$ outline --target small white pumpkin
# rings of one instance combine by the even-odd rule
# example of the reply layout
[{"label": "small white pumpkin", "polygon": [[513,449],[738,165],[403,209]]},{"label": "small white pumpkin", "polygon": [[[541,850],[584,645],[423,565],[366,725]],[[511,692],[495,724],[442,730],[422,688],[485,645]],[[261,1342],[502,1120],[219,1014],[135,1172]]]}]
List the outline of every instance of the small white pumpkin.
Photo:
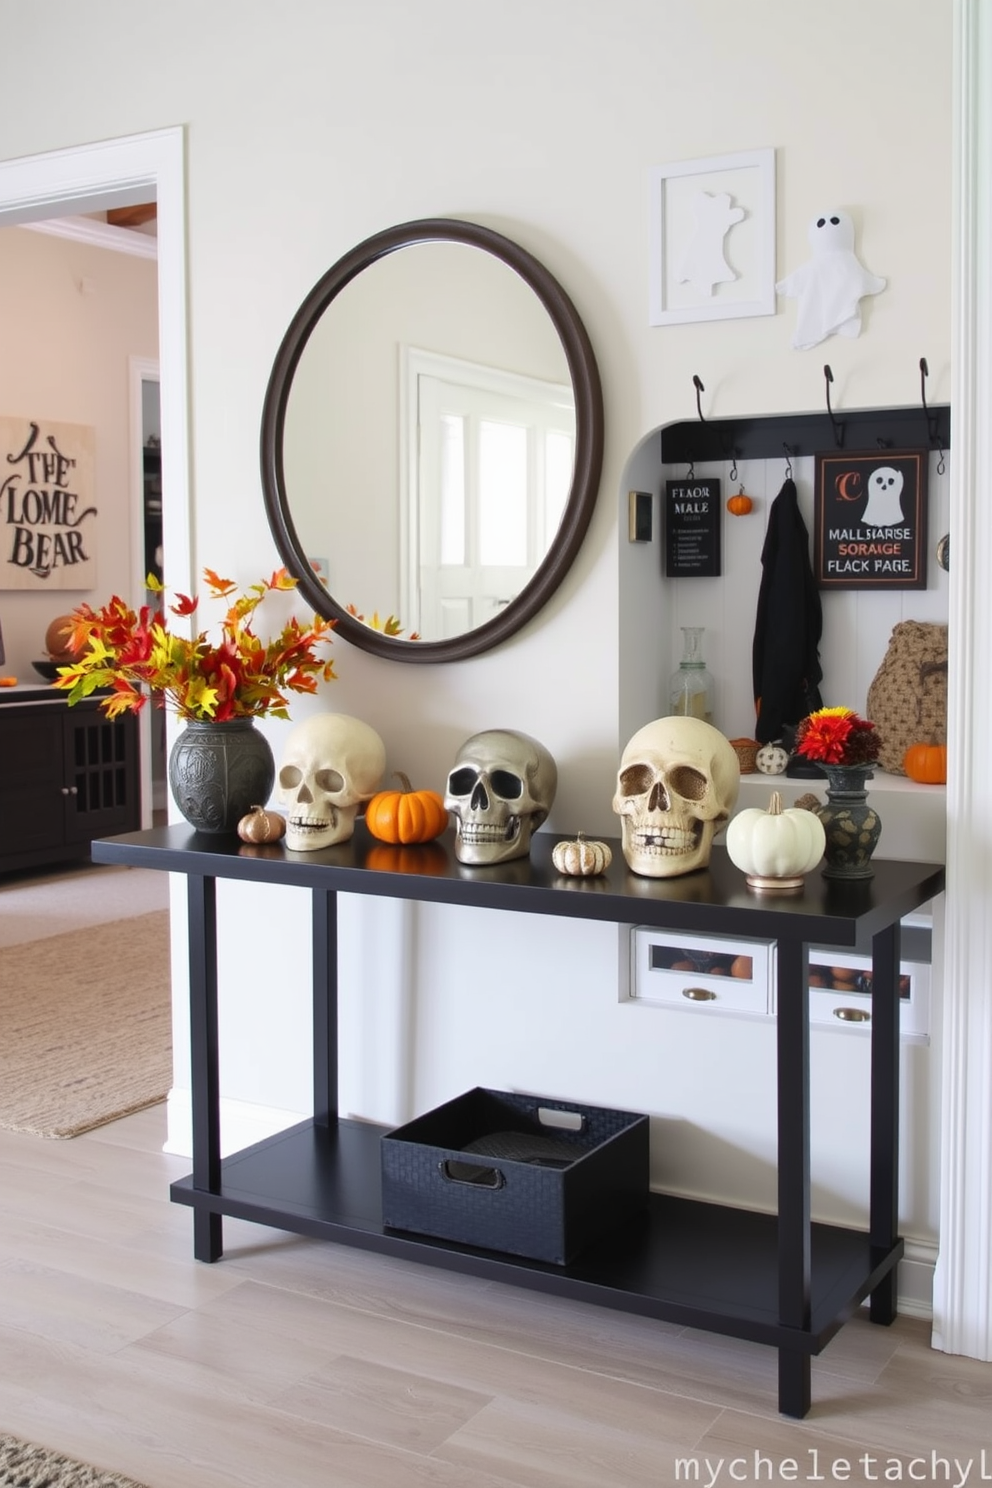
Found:
[{"label": "small white pumpkin", "polygon": [[775,775],[784,773],[789,761],[789,753],[782,745],[773,742],[763,745],[758,751],[756,757],[756,764],[759,771],[766,774]]},{"label": "small white pumpkin", "polygon": [[552,850],[552,861],[559,872],[567,876],[595,876],[603,873],[612,861],[612,851],[605,842],[587,839],[579,832],[576,839],[559,841]]},{"label": "small white pumpkin", "polygon": [[811,811],[795,808],[783,809],[781,793],[774,791],[768,809],[752,808],[744,810],[732,819],[727,829],[726,840],[727,851],[733,863],[745,873],[749,887],[782,890],[802,887],[803,877],[819,863],[825,850],[825,832],[820,818]]}]

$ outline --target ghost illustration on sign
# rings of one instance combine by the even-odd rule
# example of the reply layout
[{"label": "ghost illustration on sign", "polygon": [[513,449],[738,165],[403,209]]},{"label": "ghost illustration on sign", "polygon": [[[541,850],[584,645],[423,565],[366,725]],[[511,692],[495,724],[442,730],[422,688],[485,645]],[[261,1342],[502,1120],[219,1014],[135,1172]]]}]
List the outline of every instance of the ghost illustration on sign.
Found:
[{"label": "ghost illustration on sign", "polygon": [[778,292],[799,301],[796,326],[792,344],[795,349],[808,349],[835,334],[856,338],[861,332],[860,299],[864,296],[878,294],[886,287],[886,280],[869,272],[859,261],[854,250],[854,224],[849,214],[836,210],[819,215],[810,225],[808,236],[813,252],[812,259],[775,285]]},{"label": "ghost illustration on sign", "polygon": [[866,526],[883,528],[900,525],[904,519],[900,500],[905,478],[901,472],[890,466],[881,466],[872,471],[868,481],[869,499],[861,522]]},{"label": "ghost illustration on sign", "polygon": [[698,294],[712,296],[716,284],[734,281],[738,276],[727,261],[724,251],[724,238],[731,227],[742,220],[745,215],[743,208],[731,206],[731,197],[726,192],[715,196],[701,191],[693,200],[695,223],[694,228],[681,256],[677,269],[677,282],[681,284],[689,282]]}]

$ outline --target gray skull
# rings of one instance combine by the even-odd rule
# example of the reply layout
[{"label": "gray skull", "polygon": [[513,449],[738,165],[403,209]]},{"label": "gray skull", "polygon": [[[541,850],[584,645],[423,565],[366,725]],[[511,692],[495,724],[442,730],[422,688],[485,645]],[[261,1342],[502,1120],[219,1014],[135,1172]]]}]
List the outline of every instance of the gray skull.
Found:
[{"label": "gray skull", "polygon": [[555,797],[558,770],[551,755],[540,743],[524,733],[508,730],[492,730],[475,735],[462,744],[448,778],[444,804],[456,819],[455,857],[467,865],[489,865],[528,855],[532,834],[546,821]]}]

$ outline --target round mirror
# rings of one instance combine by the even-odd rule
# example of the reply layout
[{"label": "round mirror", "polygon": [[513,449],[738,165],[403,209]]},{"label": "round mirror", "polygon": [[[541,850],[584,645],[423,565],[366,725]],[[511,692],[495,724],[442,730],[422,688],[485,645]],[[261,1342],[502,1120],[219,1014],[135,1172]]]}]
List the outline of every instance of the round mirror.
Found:
[{"label": "round mirror", "polygon": [[545,267],[508,238],[472,223],[441,219],[403,224],[368,239],[339,260],[310,292],[283,338],[266,391],[261,433],[262,482],[267,515],[280,555],[308,603],[355,646],[408,662],[446,661],[476,655],[509,637],[537,612],[559,585],[579,549],[595,504],[602,463],[603,407],[598,372],[588,337],[571,301]]}]

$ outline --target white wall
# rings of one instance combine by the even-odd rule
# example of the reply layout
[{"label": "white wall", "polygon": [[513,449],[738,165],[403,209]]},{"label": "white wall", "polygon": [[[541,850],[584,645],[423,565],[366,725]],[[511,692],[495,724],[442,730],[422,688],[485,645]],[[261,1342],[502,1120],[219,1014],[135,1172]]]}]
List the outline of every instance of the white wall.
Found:
[{"label": "white wall", "polygon": [[116,592],[136,601],[131,591],[135,568],[135,527],[141,530],[140,493],[131,490],[129,404],[129,356],[153,358],[157,355],[156,263],[16,227],[0,228],[0,320],[4,347],[0,359],[0,413],[21,418],[44,418],[95,427],[95,492],[99,513],[96,586],[83,590],[68,589],[0,591],[0,609],[7,659],[4,669],[26,683],[40,681],[30,663],[45,656],[45,634],[48,622],[83,602],[100,603]]},{"label": "white wall", "polygon": [[[0,100],[0,138],[9,157],[178,123],[188,128],[189,286],[195,560],[251,580],[275,561],[259,495],[256,429],[272,357],[291,316],[314,281],[348,246],[394,222],[430,215],[467,216],[515,237],[560,277],[586,321],[603,373],[608,425],[600,505],[576,566],[547,610],[500,650],[462,665],[405,668],[338,646],[339,678],[320,703],[364,717],[384,735],[391,760],[428,784],[442,777],[460,741],[480,726],[518,726],[542,739],[558,759],[561,782],[551,828],[610,831],[614,767],[624,737],[619,609],[619,535],[625,534],[627,458],[651,429],[696,414],[692,373],[701,375],[711,416],[821,407],[823,360],[832,362],[835,409],[915,402],[920,354],[929,359],[931,402],[950,396],[950,6],[926,0],[835,0],[829,15],[791,0],[715,0],[691,7],[674,0],[506,0],[498,14],[453,0],[292,1],[276,8],[263,0],[174,0],[166,12],[120,0],[0,0],[0,26],[9,50],[41,57],[60,84],[38,109],[34,68],[9,68]],[[621,1056],[628,1034],[616,1001],[616,939],[607,928],[577,925],[564,936],[526,920],[510,938],[503,978],[482,971],[473,917],[368,905],[345,915],[349,966],[375,965],[345,1028],[344,1108],[388,1119],[484,1077],[590,1100],[617,1098],[668,1118],[695,1121],[695,1108],[673,1112],[662,1078],[672,1056],[662,1029],[612,1067],[588,1057],[585,1032],[594,1025]],[[890,284],[869,306],[863,337],[800,354],[789,347],[796,306],[783,301],[774,317],[650,328],[647,307],[648,172],[657,164],[769,145],[777,148],[779,273],[806,259],[806,224],[826,204],[853,211],[865,261]],[[224,918],[225,1089],[243,1100],[300,1110],[307,1098],[305,905],[243,895]],[[414,1021],[421,1068],[383,1081],[376,1058],[383,1021],[396,1006]],[[732,1145],[760,1164],[764,1138],[724,1116],[703,1118],[702,1160],[712,1161],[727,1120]],[[841,1207],[860,1203],[860,1161],[852,1158],[829,1183]],[[297,1044],[296,1059],[271,1063],[272,1025]],[[729,1052],[706,1071],[726,1087],[741,1063]],[[518,1035],[490,1047],[483,1036],[497,1017]],[[659,633],[656,674],[671,670],[671,637]],[[729,1166],[716,1160],[699,1185],[720,1184]],[[912,1198],[914,1226],[927,1230],[929,1205]],[[880,61],[897,86],[872,86]],[[277,755],[284,730],[270,727]]]}]

